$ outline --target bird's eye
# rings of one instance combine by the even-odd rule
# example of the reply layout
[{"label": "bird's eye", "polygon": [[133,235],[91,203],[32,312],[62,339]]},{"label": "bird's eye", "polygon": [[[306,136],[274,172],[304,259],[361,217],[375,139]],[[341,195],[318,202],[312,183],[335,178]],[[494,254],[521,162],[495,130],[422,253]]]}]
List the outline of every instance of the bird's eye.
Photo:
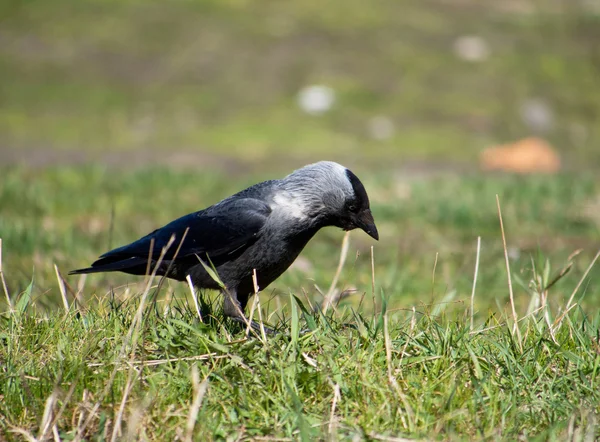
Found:
[{"label": "bird's eye", "polygon": [[356,212],[357,210],[357,206],[354,204],[351,204],[347,205],[347,210],[351,212]]}]

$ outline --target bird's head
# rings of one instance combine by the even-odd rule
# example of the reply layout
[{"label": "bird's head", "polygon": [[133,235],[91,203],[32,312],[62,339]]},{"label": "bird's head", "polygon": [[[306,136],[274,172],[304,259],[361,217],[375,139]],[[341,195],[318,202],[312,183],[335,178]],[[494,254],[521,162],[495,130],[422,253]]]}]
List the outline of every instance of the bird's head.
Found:
[{"label": "bird's head", "polygon": [[283,192],[275,196],[276,203],[301,217],[317,225],[324,226],[330,225],[339,227],[347,231],[359,228],[378,241],[379,235],[370,208],[369,199],[363,184],[353,172],[337,163],[327,161],[324,161],[309,165],[295,171],[282,180],[282,188]]}]

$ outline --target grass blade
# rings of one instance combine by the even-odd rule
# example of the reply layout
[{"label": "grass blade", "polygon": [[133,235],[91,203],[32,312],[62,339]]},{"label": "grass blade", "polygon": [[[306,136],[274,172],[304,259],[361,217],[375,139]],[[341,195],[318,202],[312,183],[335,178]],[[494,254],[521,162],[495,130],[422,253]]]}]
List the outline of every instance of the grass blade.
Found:
[{"label": "grass blade", "polygon": [[299,331],[299,319],[298,308],[293,295],[290,294],[291,318],[291,336],[292,344],[295,345],[298,343]]},{"label": "grass blade", "polygon": [[496,198],[498,214],[500,225],[506,265],[508,284],[510,301],[512,312],[513,319],[514,323],[513,325],[512,332],[516,334],[519,347],[522,352],[522,340],[520,330],[518,324],[518,317],[515,306],[513,289],[511,275],[510,264],[509,259],[506,239],[500,203],[498,195],[496,193]]},{"label": "grass blade", "polygon": [[25,290],[20,294],[15,307],[15,311],[18,316],[22,316],[25,312],[31,301],[32,296],[32,292],[34,285],[34,281],[33,276],[31,281]]}]

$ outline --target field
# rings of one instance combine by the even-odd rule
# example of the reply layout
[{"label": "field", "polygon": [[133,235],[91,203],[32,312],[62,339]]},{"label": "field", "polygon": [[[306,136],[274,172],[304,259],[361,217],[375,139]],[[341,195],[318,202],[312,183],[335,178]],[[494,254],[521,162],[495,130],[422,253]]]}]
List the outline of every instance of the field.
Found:
[{"label": "field", "polygon": [[[596,252],[599,185],[594,177],[535,177],[443,177],[412,180],[365,176],[382,238],[374,246],[374,276],[371,272],[370,240],[358,231],[352,234],[347,258],[336,288],[351,291],[325,315],[316,310],[336,273],[342,233],[328,228],[306,248],[301,265],[290,270],[260,296],[264,319],[281,330],[281,335],[264,340],[223,321],[217,295],[201,293],[200,312],[210,324],[202,324],[185,285],[166,282],[159,292],[155,281],[146,292],[144,279],[114,274],[65,279],[82,300],[76,305],[71,292],[65,292],[70,311],[64,312],[54,262],[62,272],[86,264],[109,246],[120,244],[178,215],[214,201],[253,179],[230,180],[216,175],[149,169],[118,175],[104,169],[69,169],[31,173],[8,171],[2,190],[3,269],[16,311],[2,316],[3,428],[8,437],[17,437],[22,429],[41,435],[45,423],[64,437],[109,438],[113,433],[115,420],[121,419],[123,435],[163,441],[185,436],[187,418],[195,418],[194,438],[221,437],[361,438],[386,440],[391,435],[423,436],[446,439],[533,436],[555,440],[597,434],[599,348],[598,271],[595,267],[583,277]],[[515,334],[495,194],[502,204],[518,324]],[[472,329],[470,307],[478,235],[482,240]],[[570,272],[552,283],[571,263]],[[203,383],[193,387],[193,372]]]},{"label": "field", "polygon": [[[0,440],[595,440],[600,438],[600,269],[598,265],[600,213],[600,95],[598,13],[564,2],[380,1],[369,11],[358,1],[249,2],[234,0],[160,3],[53,0],[1,5],[0,63],[0,95]],[[280,332],[266,337],[224,320],[217,292],[192,293],[185,284],[120,274],[66,276],[69,270],[89,265],[100,253],[131,241],[181,215],[203,208],[257,181],[283,176],[294,168],[319,159],[333,159],[351,167],[366,185],[381,238],[377,243],[358,230],[344,242],[344,232],[329,227],[314,237],[293,267],[257,297],[251,314]],[[482,148],[532,135],[546,138],[561,155],[564,170],[552,176],[481,172],[477,160]],[[322,116],[303,114],[296,105],[296,91],[309,84],[328,84],[337,93],[334,108]],[[454,37],[475,34],[488,42],[490,54],[484,62],[465,62],[452,53]],[[527,120],[521,111],[534,101],[549,112],[543,125]],[[372,133],[372,121],[393,121],[393,129],[383,138]],[[337,301],[332,308],[322,309],[328,293]]]}]

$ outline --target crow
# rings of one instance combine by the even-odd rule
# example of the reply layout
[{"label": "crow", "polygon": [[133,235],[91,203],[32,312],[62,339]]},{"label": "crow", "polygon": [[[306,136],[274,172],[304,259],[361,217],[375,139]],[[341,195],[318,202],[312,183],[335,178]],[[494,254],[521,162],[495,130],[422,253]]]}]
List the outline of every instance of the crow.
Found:
[{"label": "crow", "polygon": [[[177,219],[130,244],[112,250],[104,254],[89,267],[71,271],[70,274],[81,274],[118,271],[135,275],[144,275],[153,270],[159,275],[183,282],[188,275],[196,288],[221,290],[224,296],[224,315],[247,325],[248,321],[243,312],[249,298],[255,291],[253,276],[255,271],[259,288],[263,289],[280,276],[294,261],[308,242],[322,227],[334,226],[347,231],[359,228],[378,241],[379,236],[370,208],[368,195],[362,183],[354,173],[336,162],[322,161],[298,169],[282,179],[261,182],[237,193],[207,208]],[[206,270],[206,265],[215,269],[223,287]],[[161,253],[173,236],[174,240],[160,261]],[[260,326],[253,321],[249,324],[256,330]]]}]

